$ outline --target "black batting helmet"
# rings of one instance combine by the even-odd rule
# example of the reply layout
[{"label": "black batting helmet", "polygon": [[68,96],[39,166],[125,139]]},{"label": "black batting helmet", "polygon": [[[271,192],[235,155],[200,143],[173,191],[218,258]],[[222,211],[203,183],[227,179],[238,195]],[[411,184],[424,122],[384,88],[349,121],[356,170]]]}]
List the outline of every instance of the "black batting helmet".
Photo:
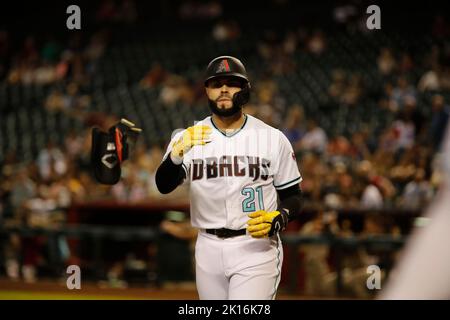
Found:
[{"label": "black batting helmet", "polygon": [[205,81],[205,86],[208,81],[214,78],[219,77],[228,76],[241,78],[243,80],[247,83],[249,83],[249,78],[248,80],[247,72],[244,66],[240,60],[234,57],[230,56],[219,56],[211,61],[208,65],[206,72]]}]

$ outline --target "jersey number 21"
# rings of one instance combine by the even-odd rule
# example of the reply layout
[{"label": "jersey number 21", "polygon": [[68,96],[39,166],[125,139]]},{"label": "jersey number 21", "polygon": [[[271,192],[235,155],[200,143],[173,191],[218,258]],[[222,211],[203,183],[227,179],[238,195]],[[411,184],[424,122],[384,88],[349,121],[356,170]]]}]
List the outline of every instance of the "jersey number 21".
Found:
[{"label": "jersey number 21", "polygon": [[258,201],[259,209],[260,210],[264,210],[264,203],[263,199],[262,186],[260,186],[256,188],[248,187],[244,188],[241,193],[243,195],[247,197],[243,200],[242,205],[243,212],[253,212],[257,211],[256,209],[256,205],[255,192],[256,190],[256,196]]}]

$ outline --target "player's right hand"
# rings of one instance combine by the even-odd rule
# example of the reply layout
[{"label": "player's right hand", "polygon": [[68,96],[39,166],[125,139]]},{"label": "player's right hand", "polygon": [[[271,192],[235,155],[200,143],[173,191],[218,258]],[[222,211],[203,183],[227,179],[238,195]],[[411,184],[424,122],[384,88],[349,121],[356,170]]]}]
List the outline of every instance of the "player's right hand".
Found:
[{"label": "player's right hand", "polygon": [[184,156],[193,146],[198,145],[204,145],[210,142],[210,135],[212,131],[211,127],[204,125],[197,125],[186,128],[182,135],[174,144],[171,151],[171,158],[174,163],[181,163]]}]

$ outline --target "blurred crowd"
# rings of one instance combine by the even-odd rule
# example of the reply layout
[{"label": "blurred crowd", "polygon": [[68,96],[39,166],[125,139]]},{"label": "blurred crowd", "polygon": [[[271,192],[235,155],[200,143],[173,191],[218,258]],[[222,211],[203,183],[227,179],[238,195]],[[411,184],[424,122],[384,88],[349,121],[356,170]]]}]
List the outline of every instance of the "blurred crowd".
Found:
[{"label": "blurred crowd", "polygon": [[[332,136],[320,123],[320,119],[307,116],[303,105],[286,103],[275,77],[290,74],[296,70],[295,54],[300,51],[319,56],[328,51],[326,31],[302,28],[287,31],[281,39],[273,32],[267,32],[256,45],[255,53],[264,66],[252,80],[253,91],[251,103],[244,108],[246,112],[283,131],[293,146],[303,178],[301,186],[305,196],[305,206],[309,208],[382,210],[388,208],[420,210],[433,198],[442,180],[440,145],[450,114],[449,102],[442,93],[450,90],[450,69],[444,46],[436,45],[429,47],[424,61],[407,52],[396,52],[390,47],[380,48],[375,64],[382,80],[382,93],[376,98],[378,108],[389,113],[395,121],[387,123],[378,136],[372,128],[364,128],[349,135]],[[49,112],[60,112],[83,121],[84,131],[68,131],[62,145],[50,140],[31,162],[22,162],[19,155],[12,150],[0,162],[0,224],[48,227],[66,221],[68,209],[75,203],[99,200],[109,200],[128,203],[150,202],[161,197],[155,186],[154,175],[165,151],[165,144],[147,144],[141,140],[133,147],[130,159],[124,163],[121,182],[111,187],[99,185],[93,179],[90,168],[90,129],[94,124],[106,130],[120,118],[95,111],[89,89],[109,42],[111,32],[106,28],[91,35],[87,42],[77,33],[64,46],[50,37],[39,43],[31,36],[25,38],[19,51],[12,52],[9,32],[0,29],[0,81],[6,85],[29,84],[51,87],[41,106]],[[193,79],[165,68],[156,60],[150,69],[144,72],[138,84],[142,90],[157,89],[159,102],[169,107],[180,102],[189,106],[205,103],[202,78]],[[338,108],[355,108],[369,93],[361,76],[349,70],[334,69],[328,86],[327,97]],[[6,271],[11,278],[19,278],[19,256],[23,254],[22,273],[26,280],[34,281],[37,267],[42,261],[37,244],[24,242],[18,235],[12,235],[5,245]],[[323,288],[324,292],[331,292],[328,286],[337,275],[326,262],[330,249],[325,245],[303,249],[311,275],[305,288]],[[104,1],[96,17],[101,21],[135,21],[137,13],[133,1],[122,1],[123,11],[112,1]],[[240,26],[234,20],[219,20],[212,29],[211,39],[215,41],[233,41],[241,36]],[[180,16],[189,20],[192,16],[221,17],[222,8],[213,2],[202,7],[187,1],[180,9]],[[377,216],[366,220],[363,234],[398,234],[398,227],[382,228]],[[324,234],[324,220],[322,213],[300,229],[303,234]],[[352,234],[351,220],[338,225],[334,216],[330,221],[331,232],[343,236]],[[417,107],[419,96],[427,92],[432,94],[427,114]],[[359,252],[358,259],[349,259],[348,264],[359,262],[360,268],[374,259],[370,252]],[[185,201],[188,197],[188,186],[183,186],[167,197]],[[438,16],[433,27],[436,38],[442,36],[444,21]],[[335,13],[337,22],[353,11],[348,8],[338,8]],[[416,81],[410,74],[419,66],[426,70]],[[352,271],[343,281],[350,286],[358,273]],[[178,233],[167,223],[161,227],[168,232]]]}]

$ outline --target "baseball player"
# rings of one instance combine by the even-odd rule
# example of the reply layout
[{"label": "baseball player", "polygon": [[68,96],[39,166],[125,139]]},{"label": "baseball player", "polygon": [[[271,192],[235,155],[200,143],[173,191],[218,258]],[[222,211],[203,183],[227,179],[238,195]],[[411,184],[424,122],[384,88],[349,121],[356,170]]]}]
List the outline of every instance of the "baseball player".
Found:
[{"label": "baseball player", "polygon": [[190,204],[191,224],[199,230],[195,252],[197,289],[200,299],[275,299],[280,277],[283,255],[279,234],[301,210],[301,192],[299,184],[302,180],[292,147],[282,132],[243,112],[242,107],[248,102],[251,88],[245,67],[240,60],[230,56],[221,56],[212,60],[207,67],[205,82],[205,87],[212,115],[173,136],[156,174],[156,184],[161,193],[168,194],[185,181],[190,182]]},{"label": "baseball player", "polygon": [[444,181],[440,191],[428,209],[425,215],[430,219],[429,224],[417,230],[413,233],[403,256],[399,264],[393,271],[387,286],[379,297],[379,299],[450,299],[450,251],[449,247],[450,239],[450,123],[448,123],[446,138],[442,146],[442,164],[445,175]]}]

